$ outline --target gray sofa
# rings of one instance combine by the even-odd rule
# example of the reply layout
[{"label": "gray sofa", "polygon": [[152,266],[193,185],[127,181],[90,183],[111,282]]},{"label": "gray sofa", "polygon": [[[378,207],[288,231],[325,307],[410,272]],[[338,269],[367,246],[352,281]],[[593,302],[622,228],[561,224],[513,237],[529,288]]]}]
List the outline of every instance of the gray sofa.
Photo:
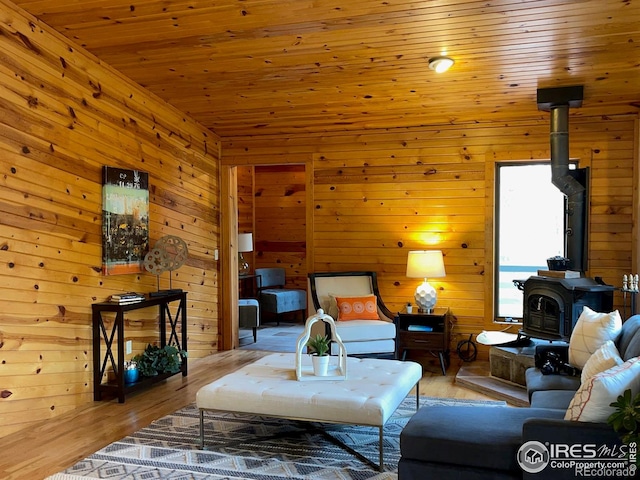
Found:
[{"label": "gray sofa", "polygon": [[[471,480],[520,479],[552,479],[569,478],[561,471],[544,471],[544,475],[523,472],[516,460],[518,450],[524,443],[534,440],[541,442],[576,444],[592,443],[614,445],[620,445],[620,438],[607,423],[589,423],[564,420],[565,412],[579,384],[579,379],[562,375],[541,375],[536,367],[526,372],[527,382],[531,381],[531,406],[526,408],[485,406],[469,407],[445,406],[422,408],[411,419],[401,433],[400,440],[401,457],[398,468],[398,480],[457,479]],[[626,321],[616,343],[624,360],[640,355],[640,315],[635,315]],[[558,350],[567,350],[565,345]]]}]

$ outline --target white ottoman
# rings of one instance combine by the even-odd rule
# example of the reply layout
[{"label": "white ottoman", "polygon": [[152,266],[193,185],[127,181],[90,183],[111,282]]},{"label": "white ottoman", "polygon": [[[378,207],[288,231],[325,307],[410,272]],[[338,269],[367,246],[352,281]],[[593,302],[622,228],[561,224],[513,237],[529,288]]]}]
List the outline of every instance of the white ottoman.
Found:
[{"label": "white ottoman", "polygon": [[[422,377],[422,368],[418,363],[378,359],[347,358],[347,380],[297,381],[295,373],[295,353],[283,353],[269,355],[201,388],[197,393],[196,402],[200,412],[200,426],[201,448],[204,448],[204,410],[220,410],[318,422],[366,425],[379,427],[380,437],[380,458],[379,469],[383,470],[383,426],[400,404]],[[307,354],[302,359],[311,363]]]}]

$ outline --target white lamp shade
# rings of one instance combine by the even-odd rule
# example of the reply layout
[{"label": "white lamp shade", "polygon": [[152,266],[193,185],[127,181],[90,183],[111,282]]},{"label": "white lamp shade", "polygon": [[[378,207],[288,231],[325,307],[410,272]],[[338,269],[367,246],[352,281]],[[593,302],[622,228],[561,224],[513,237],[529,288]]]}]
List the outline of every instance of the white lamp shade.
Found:
[{"label": "white lamp shade", "polygon": [[437,291],[428,283],[427,278],[445,277],[445,271],[442,252],[438,250],[430,250],[428,251],[410,251],[408,255],[406,276],[410,278],[423,278],[424,282],[418,286],[415,292],[414,298],[418,307],[421,312],[431,312],[437,301]]},{"label": "white lamp shade", "polygon": [[411,251],[408,253],[407,268],[406,276],[410,278],[435,278],[444,277],[446,274],[443,259],[442,251],[438,250],[425,250],[421,251]]},{"label": "white lamp shade", "polygon": [[253,251],[253,242],[252,233],[239,233],[238,236],[238,252],[249,252]]}]

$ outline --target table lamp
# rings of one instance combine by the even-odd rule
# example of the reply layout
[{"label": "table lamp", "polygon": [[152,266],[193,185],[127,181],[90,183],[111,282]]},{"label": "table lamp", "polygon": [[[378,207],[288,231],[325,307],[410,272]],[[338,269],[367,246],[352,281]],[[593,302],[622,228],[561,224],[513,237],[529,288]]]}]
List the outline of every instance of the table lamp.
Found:
[{"label": "table lamp", "polygon": [[239,275],[246,275],[250,273],[250,268],[248,262],[244,259],[243,254],[244,253],[253,251],[253,242],[252,233],[239,233],[238,236],[238,253]]},{"label": "table lamp", "polygon": [[442,251],[438,250],[424,250],[422,251],[410,251],[408,255],[406,276],[410,278],[423,278],[424,282],[418,286],[415,292],[415,300],[420,312],[431,313],[437,301],[437,294],[435,289],[428,283],[427,278],[436,278],[446,276]]}]

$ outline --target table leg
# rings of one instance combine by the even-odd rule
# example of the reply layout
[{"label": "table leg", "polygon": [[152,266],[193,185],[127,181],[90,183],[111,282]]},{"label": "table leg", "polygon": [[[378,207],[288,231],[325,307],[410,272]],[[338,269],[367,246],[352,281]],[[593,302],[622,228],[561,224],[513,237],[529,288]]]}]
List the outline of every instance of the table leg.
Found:
[{"label": "table leg", "polygon": [[384,439],[383,426],[379,426],[379,463],[378,468],[379,472],[383,472],[384,470]]},{"label": "table leg", "polygon": [[442,370],[442,374],[445,375],[446,375],[446,365],[443,351],[438,352],[440,364]]},{"label": "table leg", "polygon": [[204,449],[204,410],[201,409],[200,412],[200,450]]}]

